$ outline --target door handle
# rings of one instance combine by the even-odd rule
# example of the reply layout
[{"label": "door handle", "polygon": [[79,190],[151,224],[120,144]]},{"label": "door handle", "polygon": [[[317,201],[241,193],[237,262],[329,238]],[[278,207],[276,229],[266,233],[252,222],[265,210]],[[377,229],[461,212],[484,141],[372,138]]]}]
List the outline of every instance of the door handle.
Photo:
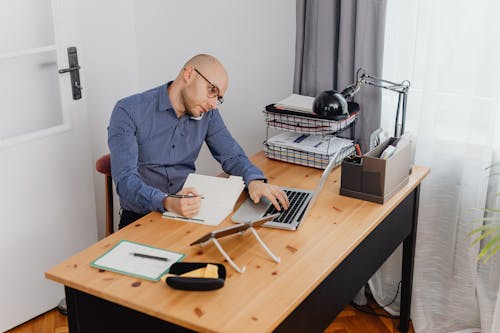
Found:
[{"label": "door handle", "polygon": [[81,69],[81,67],[79,66],[73,66],[75,67],[71,67],[63,69],[58,70],[59,73],[61,74],[77,70]]},{"label": "door handle", "polygon": [[67,68],[57,70],[59,74],[63,74],[69,72],[70,74],[71,83],[73,99],[76,100],[81,99],[82,96],[81,93],[82,88],[80,82],[80,78],[79,71],[81,68],[78,63],[77,51],[76,47],[68,47],[67,49],[68,57],[68,61],[69,67]]}]

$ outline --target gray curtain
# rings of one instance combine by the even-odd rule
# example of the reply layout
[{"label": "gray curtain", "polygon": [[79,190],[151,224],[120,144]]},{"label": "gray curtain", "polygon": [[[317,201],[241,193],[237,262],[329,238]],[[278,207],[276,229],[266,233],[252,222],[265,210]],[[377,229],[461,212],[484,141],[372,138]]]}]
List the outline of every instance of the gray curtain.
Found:
[{"label": "gray curtain", "polygon": [[[365,69],[366,73],[381,78],[384,42],[386,0],[297,0],[296,60],[295,64],[294,93],[311,96],[315,96],[325,90],[335,90],[340,91],[350,84],[354,82],[357,69],[361,67]],[[369,147],[369,135],[380,126],[381,102],[381,89],[365,85],[354,97],[354,101],[360,104],[362,114],[356,125],[356,135],[364,151]]]}]

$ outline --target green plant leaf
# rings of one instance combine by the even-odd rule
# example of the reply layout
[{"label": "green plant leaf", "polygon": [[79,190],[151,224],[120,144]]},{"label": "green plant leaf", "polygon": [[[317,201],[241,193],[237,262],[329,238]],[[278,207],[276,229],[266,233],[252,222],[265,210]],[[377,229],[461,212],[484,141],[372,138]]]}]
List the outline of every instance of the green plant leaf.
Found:
[{"label": "green plant leaf", "polygon": [[[498,224],[500,224],[500,220],[500,216],[495,216],[497,217],[488,217],[477,219],[470,221],[473,223],[477,222],[490,221],[497,221],[497,220],[499,221]],[[494,222],[493,224],[495,224]]]},{"label": "green plant leaf", "polygon": [[476,243],[489,236],[497,232],[498,232],[497,228],[493,228],[495,229],[491,229],[487,231],[486,231],[476,238],[471,244],[471,246],[475,245]]},{"label": "green plant leaf", "polygon": [[480,210],[487,212],[498,213],[500,212],[500,209],[486,208],[481,208]]},{"label": "green plant leaf", "polygon": [[490,251],[490,253],[485,257],[483,261],[486,263],[491,257],[492,256],[500,249],[500,244],[498,245]]},{"label": "green plant leaf", "polygon": [[495,223],[491,223],[493,224],[484,225],[475,229],[474,229],[467,234],[468,237],[472,236],[474,234],[478,233],[482,231],[493,229],[500,229],[500,224]]},{"label": "green plant leaf", "polygon": [[[498,236],[493,237],[486,243],[484,247],[480,252],[478,256],[478,259],[482,259],[494,245],[500,241],[500,235],[496,235]],[[499,247],[495,247],[496,250],[493,253],[497,251]]]},{"label": "green plant leaf", "polygon": [[500,209],[486,208],[473,208],[473,210],[484,212],[495,213],[500,213]]}]

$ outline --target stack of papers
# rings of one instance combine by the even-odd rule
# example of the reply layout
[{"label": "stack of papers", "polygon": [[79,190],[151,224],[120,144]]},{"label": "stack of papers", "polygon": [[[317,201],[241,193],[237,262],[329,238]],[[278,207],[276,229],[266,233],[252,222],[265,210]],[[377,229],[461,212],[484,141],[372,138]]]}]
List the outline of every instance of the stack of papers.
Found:
[{"label": "stack of papers", "polygon": [[353,141],[328,135],[317,135],[287,132],[283,132],[267,140],[268,144],[290,149],[302,151],[310,153],[325,155],[333,155],[340,149],[343,147],[348,147],[353,145]]},{"label": "stack of papers", "polygon": [[308,113],[313,114],[312,108],[314,100],[314,97],[300,95],[296,94],[293,94],[275,104],[275,107],[293,111]]},{"label": "stack of papers", "polygon": [[178,219],[183,221],[199,223],[207,225],[218,225],[232,212],[235,204],[245,186],[243,178],[238,176],[230,176],[226,178],[194,174],[189,174],[183,188],[193,187],[203,196],[200,213],[192,219],[189,219],[171,212],[164,212],[163,217]]}]

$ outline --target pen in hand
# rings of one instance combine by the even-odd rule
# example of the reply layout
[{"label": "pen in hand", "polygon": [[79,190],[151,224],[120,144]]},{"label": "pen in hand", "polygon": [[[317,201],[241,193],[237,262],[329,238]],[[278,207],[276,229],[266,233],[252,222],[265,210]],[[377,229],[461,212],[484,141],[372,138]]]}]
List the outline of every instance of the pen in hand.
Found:
[{"label": "pen in hand", "polygon": [[158,260],[167,262],[169,259],[164,257],[155,256],[146,254],[138,253],[133,252],[135,253],[129,253],[132,255],[138,257],[150,259]]},{"label": "pen in hand", "polygon": [[169,194],[166,196],[176,198],[192,198],[201,197],[201,199],[204,199],[204,197],[200,195],[184,194]]},{"label": "pen in hand", "polygon": [[197,218],[191,218],[183,216],[176,215],[172,215],[166,214],[164,212],[163,216],[170,218],[177,219],[190,220],[194,221],[205,222],[205,220]]}]

